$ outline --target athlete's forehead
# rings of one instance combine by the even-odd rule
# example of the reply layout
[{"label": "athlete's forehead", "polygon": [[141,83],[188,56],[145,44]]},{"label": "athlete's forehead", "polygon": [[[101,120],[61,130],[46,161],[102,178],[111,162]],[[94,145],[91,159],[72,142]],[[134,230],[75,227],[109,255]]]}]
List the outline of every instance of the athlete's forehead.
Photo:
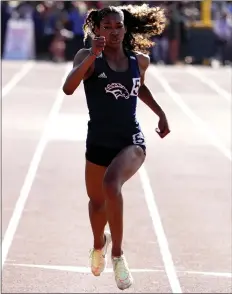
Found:
[{"label": "athlete's forehead", "polygon": [[124,17],[122,13],[116,12],[110,12],[110,13],[104,16],[101,22],[103,23],[101,24],[105,24],[109,23],[108,24],[113,22],[114,23],[123,23],[124,19]]}]

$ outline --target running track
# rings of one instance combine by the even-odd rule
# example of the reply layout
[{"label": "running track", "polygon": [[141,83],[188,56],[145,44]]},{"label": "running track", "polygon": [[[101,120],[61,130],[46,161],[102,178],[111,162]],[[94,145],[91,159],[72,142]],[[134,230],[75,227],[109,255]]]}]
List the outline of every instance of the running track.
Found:
[{"label": "running track", "polygon": [[[231,276],[231,141],[231,68],[214,69],[201,67],[157,67],[151,66],[147,75],[147,83],[166,112],[169,119],[172,133],[162,141],[154,131],[157,124],[157,119],[148,108],[140,102],[138,106],[138,116],[147,139],[148,153],[144,167],[124,186],[125,216],[124,249],[135,280],[134,286],[124,292],[134,293],[230,293],[232,289]],[[89,274],[88,254],[93,242],[88,218],[87,199],[84,182],[84,161],[86,126],[88,115],[82,85],[73,96],[64,96],[60,89],[68,64],[3,62],[2,75],[2,243],[3,293],[114,293],[121,292],[116,287],[112,273],[110,261],[107,271],[98,279]]]}]

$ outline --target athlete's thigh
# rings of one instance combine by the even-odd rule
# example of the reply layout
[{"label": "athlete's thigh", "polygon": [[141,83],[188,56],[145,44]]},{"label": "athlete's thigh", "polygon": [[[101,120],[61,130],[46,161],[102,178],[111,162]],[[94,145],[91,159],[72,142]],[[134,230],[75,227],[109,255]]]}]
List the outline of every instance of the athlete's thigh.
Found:
[{"label": "athlete's thigh", "polygon": [[139,145],[131,145],[125,148],[116,156],[108,167],[105,174],[104,181],[105,182],[113,182],[118,183],[122,185],[136,173],[143,163],[146,157],[145,152]]},{"label": "athlete's thigh", "polygon": [[94,201],[99,203],[104,201],[103,188],[103,179],[105,174],[106,168],[107,167],[97,165],[86,160],[85,171],[85,180],[87,193],[90,199]]}]

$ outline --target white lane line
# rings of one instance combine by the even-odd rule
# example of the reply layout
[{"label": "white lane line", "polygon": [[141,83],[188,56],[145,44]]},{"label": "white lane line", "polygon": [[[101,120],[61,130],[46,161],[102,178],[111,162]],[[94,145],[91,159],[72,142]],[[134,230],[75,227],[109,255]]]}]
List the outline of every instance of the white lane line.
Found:
[{"label": "white lane line", "polygon": [[[39,142],[37,146],[26,176],[13,212],[6,231],[4,237],[2,244],[2,269],[5,262],[10,248],[22,214],[32,186],[39,164],[47,143],[49,134],[49,129],[55,117],[61,108],[64,97],[64,95],[61,88],[60,88],[54,103],[49,114],[45,127]],[[68,71],[72,68],[69,63],[62,80],[62,84],[67,75]]]},{"label": "white lane line", "polygon": [[221,141],[216,135],[211,128],[208,127],[206,123],[191,110],[184,102],[179,94],[173,90],[173,89],[162,75],[162,74],[155,69],[155,67],[153,67],[148,70],[151,75],[158,80],[163,87],[165,91],[174,101],[181,109],[192,121],[198,128],[200,132],[201,131],[204,132],[211,141],[212,145],[216,146],[231,162],[231,153],[229,149],[224,146],[221,142]]},{"label": "white lane line", "polygon": [[232,95],[232,93],[227,92],[227,91],[222,88],[215,82],[211,79],[203,75],[200,71],[193,67],[190,66],[186,68],[186,71],[190,74],[194,76],[200,80],[203,83],[209,87],[222,97],[228,101],[231,101]]},{"label": "white lane line", "polygon": [[161,220],[155,200],[155,199],[146,170],[144,165],[139,169],[139,173],[147,205],[149,210],[153,225],[155,233],[156,233],[157,239],[162,257],[166,273],[173,293],[182,293],[181,287],[179,282],[169,247],[168,243]]},{"label": "white lane line", "polygon": [[3,87],[2,92],[2,99],[12,90],[23,77],[27,75],[27,74],[33,67],[35,63],[32,61],[30,61],[28,62],[22,66],[21,70],[17,72],[9,82]]},{"label": "white lane line", "polygon": [[[52,265],[48,265],[30,264],[5,263],[5,265],[10,266],[18,267],[39,268],[37,269],[53,270],[70,272],[83,273],[90,273],[91,275],[91,270],[89,267],[75,266]],[[232,274],[227,272],[216,272],[185,270],[177,270],[178,273],[194,275],[199,275],[217,277],[228,278],[232,278]],[[152,269],[148,268],[134,269],[132,267],[131,272],[136,273],[140,273],[165,272],[165,270],[156,268],[152,268]],[[106,268],[104,272],[105,273],[112,273],[114,269],[110,268]]]}]

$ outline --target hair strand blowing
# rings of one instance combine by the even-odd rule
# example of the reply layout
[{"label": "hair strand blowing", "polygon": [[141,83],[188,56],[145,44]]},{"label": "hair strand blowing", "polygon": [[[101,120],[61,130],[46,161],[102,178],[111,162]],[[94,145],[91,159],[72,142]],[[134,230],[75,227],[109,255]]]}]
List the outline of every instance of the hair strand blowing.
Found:
[{"label": "hair strand blowing", "polygon": [[85,41],[89,35],[93,39],[95,36],[95,28],[100,26],[100,23],[103,17],[111,13],[123,13],[124,17],[124,24],[127,30],[123,41],[123,45],[124,49],[134,51],[139,51],[145,53],[149,53],[149,48],[153,46],[154,42],[152,41],[152,37],[159,35],[164,31],[166,24],[166,18],[164,9],[160,7],[150,7],[146,4],[141,5],[129,5],[116,7],[112,6],[107,7],[100,10],[90,10],[83,26],[84,34],[84,39]]}]

